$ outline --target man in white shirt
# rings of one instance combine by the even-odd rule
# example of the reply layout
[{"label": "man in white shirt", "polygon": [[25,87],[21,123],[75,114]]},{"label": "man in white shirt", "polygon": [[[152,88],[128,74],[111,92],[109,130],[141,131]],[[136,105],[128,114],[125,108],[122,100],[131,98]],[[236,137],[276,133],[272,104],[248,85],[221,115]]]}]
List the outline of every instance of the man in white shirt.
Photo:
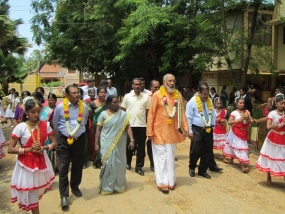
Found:
[{"label": "man in white shirt", "polygon": [[112,87],[112,81],[109,77],[107,80],[108,81],[108,85],[107,90],[109,94],[109,95],[113,95],[117,96],[117,89],[114,87]]},{"label": "man in white shirt", "polygon": [[89,99],[90,98],[88,94],[88,90],[89,88],[93,88],[95,91],[95,98],[97,98],[97,88],[93,85],[95,85],[95,83],[94,79],[91,78],[87,80],[87,85],[81,87],[81,88],[83,91],[83,100]]},{"label": "man in white shirt", "polygon": [[[137,156],[135,169],[136,173],[143,176],[145,173],[141,170],[144,165],[145,151],[146,129],[146,119],[150,103],[149,95],[145,93],[141,93],[141,81],[138,77],[132,80],[132,86],[133,90],[129,93],[125,95],[122,103],[120,107],[130,115],[130,124],[133,133],[134,139],[127,139],[127,144],[128,146],[130,141],[134,141],[137,149],[136,157]],[[127,164],[126,168],[129,170],[131,167],[131,163],[133,154],[133,150],[127,147]]]}]

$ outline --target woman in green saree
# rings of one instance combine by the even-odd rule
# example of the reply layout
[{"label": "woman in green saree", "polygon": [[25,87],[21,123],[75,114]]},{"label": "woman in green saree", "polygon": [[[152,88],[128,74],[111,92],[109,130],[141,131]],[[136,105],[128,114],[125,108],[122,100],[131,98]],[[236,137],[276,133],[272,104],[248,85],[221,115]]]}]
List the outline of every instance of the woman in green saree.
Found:
[{"label": "woman in green saree", "polygon": [[125,178],[126,170],[126,147],[127,133],[131,140],[129,146],[128,144],[129,149],[134,149],[134,143],[133,134],[131,128],[129,124],[129,116],[126,112],[119,110],[119,101],[117,96],[112,95],[107,98],[107,104],[109,108],[105,111],[102,112],[98,118],[97,124],[97,128],[95,138],[95,150],[99,153],[99,147],[98,143],[100,138],[101,146],[100,152],[102,156],[102,163],[103,165],[99,176],[100,180],[100,184],[99,188],[101,195],[108,195],[117,192],[121,193],[125,191],[126,177]]},{"label": "woman in green saree", "polygon": [[[91,160],[93,160],[93,167],[96,168],[101,168],[102,164],[101,160],[101,156],[100,153],[94,153],[95,149],[95,137],[97,122],[99,115],[108,108],[106,104],[106,98],[107,90],[101,86],[97,88],[97,99],[91,103],[90,102],[91,115],[92,121],[91,125],[94,124],[92,125],[94,126],[89,126],[89,130],[90,138],[89,136],[90,141],[89,158]],[[98,142],[99,148],[100,146],[100,142]]]}]

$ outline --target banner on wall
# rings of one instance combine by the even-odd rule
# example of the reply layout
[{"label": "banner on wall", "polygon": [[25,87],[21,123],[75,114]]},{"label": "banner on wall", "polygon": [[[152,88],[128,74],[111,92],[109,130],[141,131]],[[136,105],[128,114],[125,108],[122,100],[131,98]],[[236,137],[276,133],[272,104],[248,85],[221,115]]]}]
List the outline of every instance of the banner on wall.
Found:
[{"label": "banner on wall", "polygon": [[206,82],[209,86],[217,86],[218,84],[218,77],[217,73],[213,73],[207,72],[208,73],[203,73],[202,78],[202,80]]}]

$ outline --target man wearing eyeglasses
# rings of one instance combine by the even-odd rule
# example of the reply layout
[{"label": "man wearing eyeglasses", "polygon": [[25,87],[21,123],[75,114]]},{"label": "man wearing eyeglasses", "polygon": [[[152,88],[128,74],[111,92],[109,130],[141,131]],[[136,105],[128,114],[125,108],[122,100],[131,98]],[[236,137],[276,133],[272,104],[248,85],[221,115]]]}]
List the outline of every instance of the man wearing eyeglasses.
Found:
[{"label": "man wearing eyeglasses", "polygon": [[[61,200],[61,206],[63,207],[68,206],[67,198],[69,195],[69,185],[68,174],[70,163],[72,163],[71,170],[70,183],[71,191],[77,198],[82,196],[81,190],[80,192],[79,187],[82,177],[82,172],[84,160],[85,144],[85,133],[86,129],[85,128],[88,118],[89,114],[88,107],[83,102],[79,100],[79,90],[76,84],[67,86],[65,90],[66,94],[66,99],[63,99],[63,102],[57,106],[54,111],[53,122],[54,126],[54,130],[57,134],[57,140],[58,146],[57,150],[59,174],[59,189]],[[78,118],[82,118],[81,120]]]},{"label": "man wearing eyeglasses", "polygon": [[196,96],[195,94],[187,104],[186,109],[186,116],[188,120],[189,130],[189,138],[191,139],[189,167],[189,173],[191,177],[195,177],[195,169],[197,166],[197,162],[200,157],[200,163],[198,169],[198,175],[211,180],[211,176],[206,172],[208,168],[212,171],[218,172],[222,170],[222,168],[217,167],[216,163],[214,159],[213,148],[213,128],[215,124],[216,118],[215,110],[212,103],[211,99],[209,97],[209,88],[206,82],[200,81],[198,87],[198,92]]}]

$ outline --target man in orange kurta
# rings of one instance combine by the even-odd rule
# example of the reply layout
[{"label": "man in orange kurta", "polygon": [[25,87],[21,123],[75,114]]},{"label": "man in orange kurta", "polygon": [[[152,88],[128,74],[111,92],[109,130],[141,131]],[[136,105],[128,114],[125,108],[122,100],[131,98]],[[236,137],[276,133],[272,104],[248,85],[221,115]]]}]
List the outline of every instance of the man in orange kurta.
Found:
[{"label": "man in orange kurta", "polygon": [[163,78],[163,85],[152,97],[152,98],[148,114],[147,125],[147,135],[150,140],[152,140],[152,145],[154,165],[157,185],[160,191],[166,193],[174,189],[176,180],[175,169],[175,162],[176,144],[185,140],[185,138],[188,134],[188,126],[185,114],[185,109],[181,94],[175,89],[175,77],[171,74],[166,74]]}]

